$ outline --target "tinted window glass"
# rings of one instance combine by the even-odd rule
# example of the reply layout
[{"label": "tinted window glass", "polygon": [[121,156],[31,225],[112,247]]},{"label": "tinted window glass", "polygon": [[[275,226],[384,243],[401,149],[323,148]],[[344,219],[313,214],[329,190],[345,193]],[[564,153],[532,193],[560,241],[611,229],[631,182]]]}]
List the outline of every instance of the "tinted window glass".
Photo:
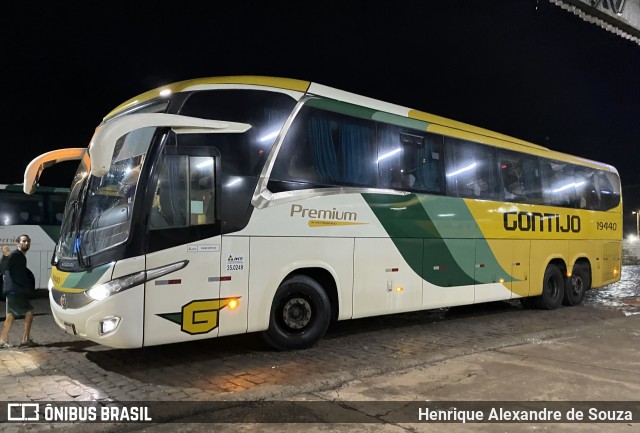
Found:
[{"label": "tinted window glass", "polygon": [[297,102],[289,96],[281,93],[245,90],[214,90],[197,92],[191,95],[180,110],[180,114],[190,116],[250,124],[251,128],[245,133],[182,134],[180,138],[179,146],[215,146],[220,152],[223,159],[224,175],[255,176],[260,174],[264,163],[279,132]]},{"label": "tinted window glass", "polygon": [[377,169],[374,122],[308,106],[301,109],[287,134],[281,147],[271,175],[271,180],[311,187],[352,186],[373,187],[377,186]]},{"label": "tinted window glass", "polygon": [[501,191],[503,199],[507,201],[535,203],[540,203],[542,198],[540,172],[537,158],[516,152],[498,149],[498,159],[500,178]]},{"label": "tinted window glass", "polygon": [[553,160],[545,159],[541,159],[541,165],[543,196],[544,204],[565,207],[575,207],[576,200],[574,175],[575,167],[571,164]]},{"label": "tinted window glass", "polygon": [[495,149],[469,141],[446,137],[445,141],[446,147],[446,170],[447,194],[455,196],[488,199],[498,199],[495,169]]},{"label": "tinted window glass", "polygon": [[442,136],[428,133],[421,131],[410,130],[398,126],[385,124],[378,124],[378,141],[379,145],[377,158],[379,173],[380,187],[410,191],[439,193],[443,192],[442,171],[443,158],[442,147]]}]

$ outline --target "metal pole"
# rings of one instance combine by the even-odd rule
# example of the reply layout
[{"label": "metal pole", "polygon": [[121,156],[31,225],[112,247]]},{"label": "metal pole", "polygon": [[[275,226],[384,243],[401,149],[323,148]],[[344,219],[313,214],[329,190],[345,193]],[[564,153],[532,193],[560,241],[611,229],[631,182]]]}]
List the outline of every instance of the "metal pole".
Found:
[{"label": "metal pole", "polygon": [[640,238],[640,210],[635,212],[636,213],[637,227],[637,237]]}]

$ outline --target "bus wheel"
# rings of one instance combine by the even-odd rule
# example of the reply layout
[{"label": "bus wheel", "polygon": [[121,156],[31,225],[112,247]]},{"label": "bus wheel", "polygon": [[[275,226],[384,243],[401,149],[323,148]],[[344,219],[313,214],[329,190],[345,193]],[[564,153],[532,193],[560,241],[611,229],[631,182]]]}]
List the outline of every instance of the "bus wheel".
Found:
[{"label": "bus wheel", "polygon": [[279,350],[302,349],[311,347],[317,343],[325,333],[331,320],[331,310],[329,298],[320,284],[312,278],[302,275],[296,275],[284,281],[277,290],[272,304],[268,330],[264,332],[263,336],[267,343]]},{"label": "bus wheel", "polygon": [[590,271],[588,265],[584,264],[576,264],[573,269],[571,277],[567,281],[563,301],[564,305],[572,306],[579,305],[583,300],[586,291],[590,289],[591,282],[590,279]]},{"label": "bus wheel", "polygon": [[550,310],[558,308],[562,303],[564,295],[564,278],[557,266],[551,264],[546,267],[544,277],[542,294],[535,298],[536,308]]}]

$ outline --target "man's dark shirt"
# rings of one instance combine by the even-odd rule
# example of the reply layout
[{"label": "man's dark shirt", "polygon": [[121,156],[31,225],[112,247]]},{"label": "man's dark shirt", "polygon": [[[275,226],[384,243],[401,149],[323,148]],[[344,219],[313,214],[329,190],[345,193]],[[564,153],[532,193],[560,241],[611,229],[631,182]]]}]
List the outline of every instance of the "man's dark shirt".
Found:
[{"label": "man's dark shirt", "polygon": [[26,257],[22,251],[16,248],[8,257],[3,256],[1,266],[3,270],[3,279],[4,284],[3,291],[5,295],[10,295],[27,294],[32,290],[35,282],[33,279],[33,274],[28,270]]}]

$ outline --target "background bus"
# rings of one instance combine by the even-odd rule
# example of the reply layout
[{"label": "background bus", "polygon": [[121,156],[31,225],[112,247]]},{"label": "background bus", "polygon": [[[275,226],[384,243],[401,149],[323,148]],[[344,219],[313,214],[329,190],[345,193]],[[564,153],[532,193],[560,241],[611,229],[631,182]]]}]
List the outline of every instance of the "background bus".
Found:
[{"label": "background bus", "polygon": [[46,187],[38,186],[33,194],[29,195],[23,193],[23,184],[0,184],[0,245],[9,245],[12,250],[16,248],[16,238],[23,234],[29,235],[32,241],[30,249],[27,255],[27,262],[29,269],[34,273],[36,284],[36,289],[46,289],[51,273],[51,258],[60,233],[60,227],[69,190],[65,188]]},{"label": "background bus", "polygon": [[274,77],[210,77],[175,83],[148,92],[120,105],[98,126],[88,149],[61,149],[34,158],[25,171],[25,191],[29,192],[42,170],[56,160],[81,159],[73,181],[54,260],[50,301],[56,324],[68,332],[110,347],[131,348],[261,331],[269,343],[280,349],[307,348],[319,341],[332,321],[492,301],[524,299],[523,304],[547,310],[581,303],[586,290],[620,280],[622,225],[620,180],[616,169],[608,164],[569,155],[482,128],[305,81]]}]

